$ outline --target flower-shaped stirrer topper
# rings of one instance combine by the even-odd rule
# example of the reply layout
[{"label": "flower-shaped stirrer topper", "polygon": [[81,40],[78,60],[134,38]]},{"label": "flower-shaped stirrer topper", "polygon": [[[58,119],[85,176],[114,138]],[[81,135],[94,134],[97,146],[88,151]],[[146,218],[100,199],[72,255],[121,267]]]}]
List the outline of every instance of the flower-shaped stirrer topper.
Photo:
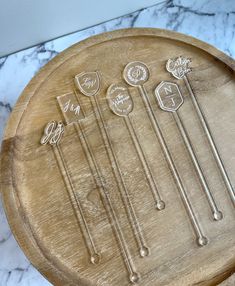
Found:
[{"label": "flower-shaped stirrer topper", "polygon": [[210,146],[218,167],[223,178],[224,182],[226,186],[232,202],[235,208],[235,192],[225,168],[222,160],[212,135],[208,124],[204,114],[198,101],[194,93],[191,85],[187,76],[187,74],[192,70],[189,66],[191,60],[187,58],[181,56],[174,59],[169,59],[166,64],[167,71],[171,73],[175,78],[179,79],[183,79],[187,88],[198,116],[208,140]]},{"label": "flower-shaped stirrer topper", "polygon": [[173,59],[169,59],[166,64],[166,67],[167,71],[171,73],[175,78],[179,79],[183,79],[186,75],[188,73],[192,70],[191,69],[189,66],[189,65],[191,61],[190,59],[180,56],[180,57]]}]

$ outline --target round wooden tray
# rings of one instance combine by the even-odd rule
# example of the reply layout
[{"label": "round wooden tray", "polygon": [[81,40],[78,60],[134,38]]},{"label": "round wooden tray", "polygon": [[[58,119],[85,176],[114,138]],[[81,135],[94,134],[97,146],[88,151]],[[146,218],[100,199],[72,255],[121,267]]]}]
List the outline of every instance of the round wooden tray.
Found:
[{"label": "round wooden tray", "polygon": [[1,187],[6,213],[13,232],[22,248],[33,264],[55,285],[89,285],[106,286],[138,284],[146,286],[167,285],[215,285],[232,273],[235,267],[235,226],[234,213],[235,159],[235,79],[234,74],[235,62],[227,56],[214,48],[193,38],[172,32],[154,29],[129,29],[107,33],[91,38],[73,46],[56,57],[41,70],[28,85],[19,99],[12,113],[6,129],[2,149]]}]

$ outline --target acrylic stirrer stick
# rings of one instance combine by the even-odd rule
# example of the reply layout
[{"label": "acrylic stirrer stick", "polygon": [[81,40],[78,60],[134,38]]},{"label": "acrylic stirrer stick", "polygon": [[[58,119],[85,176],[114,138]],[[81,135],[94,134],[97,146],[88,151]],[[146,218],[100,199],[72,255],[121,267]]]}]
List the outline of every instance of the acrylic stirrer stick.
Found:
[{"label": "acrylic stirrer stick", "polygon": [[160,192],[159,194],[158,188],[151,170],[148,163],[146,156],[142,148],[138,137],[135,130],[130,114],[133,110],[133,106],[134,104],[130,94],[126,86],[121,83],[116,84],[112,84],[108,89],[107,93],[107,97],[110,108],[113,112],[115,114],[124,118],[127,128],[129,132],[142,165],[147,179],[151,189],[155,203],[156,209],[161,210],[165,209],[165,204],[161,197]]},{"label": "acrylic stirrer stick", "polygon": [[131,200],[130,195],[123,178],[119,163],[114,150],[102,113],[97,97],[97,95],[100,89],[100,78],[98,72],[84,72],[75,76],[75,83],[81,93],[89,97],[93,108],[98,126],[101,133],[104,144],[117,184],[124,204],[128,215],[129,221],[132,227],[133,233],[139,248],[139,253],[141,257],[149,256],[150,252],[148,247],[147,247],[145,239],[140,225],[133,205]]},{"label": "acrylic stirrer stick", "polygon": [[172,173],[174,179],[178,188],[180,195],[190,219],[193,228],[197,238],[197,242],[199,246],[203,246],[208,243],[208,239],[204,235],[201,228],[185,189],[182,181],[168,147],[154,112],[144,85],[149,79],[149,70],[145,63],[139,62],[131,62],[124,68],[123,76],[126,82],[131,86],[138,87],[144,104],[151,123],[156,136],[160,144],[167,162]]},{"label": "acrylic stirrer stick", "polygon": [[213,219],[217,221],[223,219],[223,214],[218,208],[215,201],[202,170],[195,153],[193,147],[186,130],[178,112],[178,110],[182,105],[184,101],[181,93],[177,84],[169,82],[162,82],[155,88],[155,94],[159,105],[162,110],[172,113],[179,130],[184,141],[186,147],[188,151],[198,176],[201,184],[206,196],[211,209],[213,215]]},{"label": "acrylic stirrer stick", "polygon": [[123,260],[129,275],[129,278],[132,283],[136,283],[139,279],[139,274],[135,270],[133,260],[123,233],[120,225],[119,220],[112,202],[109,191],[104,181],[102,173],[100,167],[99,167],[91,146],[90,145],[87,136],[84,131],[83,120],[85,117],[85,113],[79,101],[78,96],[76,92],[67,94],[57,97],[61,110],[68,125],[72,123],[76,131],[76,133],[81,143],[81,145],[86,156],[90,171],[92,175],[94,182],[98,188],[111,225],[122,254]]},{"label": "acrylic stirrer stick", "polygon": [[188,90],[197,114],[205,133],[211,148],[213,154],[215,159],[224,181],[234,206],[235,208],[235,191],[231,183],[228,175],[218,150],[206,119],[198,100],[195,95],[192,88],[187,75],[191,70],[189,67],[190,59],[182,57],[177,58],[168,60],[166,66],[167,71],[171,73],[175,78],[179,79],[183,79]]},{"label": "acrylic stirrer stick", "polygon": [[82,230],[84,237],[90,256],[90,260],[92,264],[98,264],[100,260],[100,256],[98,252],[87,222],[84,213],[82,206],[76,194],[74,186],[65,161],[64,156],[59,144],[64,132],[64,124],[61,122],[51,121],[45,126],[44,133],[41,139],[40,143],[43,145],[50,144],[53,148],[54,153],[60,169],[61,174],[64,180],[75,214],[79,224]]}]

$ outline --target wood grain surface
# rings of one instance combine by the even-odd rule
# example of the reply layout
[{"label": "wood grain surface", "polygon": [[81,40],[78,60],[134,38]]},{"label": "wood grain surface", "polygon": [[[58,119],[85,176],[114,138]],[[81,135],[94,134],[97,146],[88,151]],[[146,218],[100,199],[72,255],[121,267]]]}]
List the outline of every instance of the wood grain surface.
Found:
[{"label": "wood grain surface", "polygon": [[[231,185],[235,187],[235,79],[234,75],[235,61],[209,45],[187,36],[163,30],[153,29],[128,29],[103,34],[86,40],[67,49],[50,62],[33,78],[20,97],[12,113],[5,132],[1,156],[1,187],[6,213],[14,235],[33,265],[55,285],[86,285],[109,286],[137,284],[145,286],[168,285],[217,285],[235,271],[235,216],[232,190],[221,173],[194,105],[185,78],[178,79],[166,69],[167,60],[181,56],[192,60],[188,64],[192,70],[187,73],[187,80],[203,112]],[[138,61],[138,68],[130,71],[126,76],[133,77],[133,85],[127,84],[122,75],[126,64]],[[160,109],[157,100],[157,90],[163,98],[164,104],[178,110],[173,112]],[[197,162],[193,162],[183,136],[184,130],[188,139]],[[216,221],[212,215],[219,210],[223,213],[223,219]],[[185,66],[181,61],[177,67],[179,74]],[[149,76],[141,66],[142,62],[149,68]],[[164,143],[159,140],[156,128],[160,130]],[[142,83],[135,87],[134,80],[142,78]],[[180,100],[178,92],[182,95],[183,105]],[[162,151],[165,143],[168,150]],[[201,166],[199,171],[195,164]],[[154,127],[154,119],[158,125]]]}]

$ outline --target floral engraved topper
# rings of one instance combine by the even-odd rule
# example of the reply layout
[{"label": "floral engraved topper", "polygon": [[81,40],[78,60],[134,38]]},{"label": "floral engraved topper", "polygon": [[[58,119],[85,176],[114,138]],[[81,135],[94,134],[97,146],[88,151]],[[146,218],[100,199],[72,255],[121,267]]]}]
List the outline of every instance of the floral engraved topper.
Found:
[{"label": "floral engraved topper", "polygon": [[149,76],[149,72],[148,68],[144,63],[140,62],[129,62],[131,63],[127,64],[124,70],[123,75],[125,80],[129,85],[134,86],[140,86],[142,85],[148,80]]},{"label": "floral engraved topper", "polygon": [[189,68],[189,65],[191,61],[190,59],[180,56],[180,57],[172,59],[169,59],[166,64],[166,68],[168,72],[170,72],[174,77],[178,79],[182,79],[187,73],[191,71],[191,68]]}]

